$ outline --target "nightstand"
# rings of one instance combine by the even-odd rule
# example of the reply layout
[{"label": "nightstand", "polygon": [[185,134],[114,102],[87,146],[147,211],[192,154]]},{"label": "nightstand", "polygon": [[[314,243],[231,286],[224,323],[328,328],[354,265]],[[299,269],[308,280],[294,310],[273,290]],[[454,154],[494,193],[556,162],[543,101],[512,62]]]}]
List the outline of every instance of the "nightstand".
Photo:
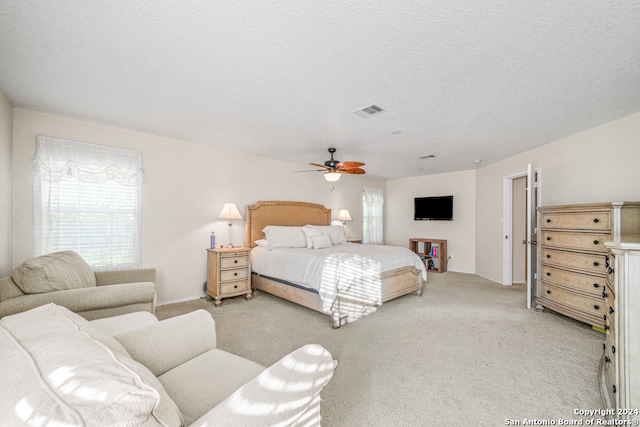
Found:
[{"label": "nightstand", "polygon": [[242,247],[232,248],[207,249],[207,286],[206,293],[214,299],[215,306],[218,307],[222,304],[222,298],[244,295],[248,301],[252,298],[251,277],[249,254],[250,249]]}]

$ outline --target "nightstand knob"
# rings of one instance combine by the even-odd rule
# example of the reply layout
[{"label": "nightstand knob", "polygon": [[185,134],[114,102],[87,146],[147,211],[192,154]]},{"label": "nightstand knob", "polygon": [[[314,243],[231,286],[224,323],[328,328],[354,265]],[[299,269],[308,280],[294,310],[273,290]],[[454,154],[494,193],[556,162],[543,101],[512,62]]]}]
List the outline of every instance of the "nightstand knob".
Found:
[{"label": "nightstand knob", "polygon": [[595,305],[593,306],[595,310],[599,310],[600,306],[599,308],[599,305]]},{"label": "nightstand knob", "polygon": [[595,283],[593,284],[594,288],[598,288],[600,285],[597,283]]},{"label": "nightstand knob", "polygon": [[604,292],[603,290],[602,294],[603,298],[607,298],[608,296],[608,295],[605,290]]},{"label": "nightstand knob", "polygon": [[549,241],[551,240],[551,237],[547,237],[546,240]]},{"label": "nightstand knob", "polygon": [[238,261],[239,260],[234,260],[234,264],[235,262],[237,265]]},{"label": "nightstand knob", "polygon": [[597,262],[593,262],[593,265],[596,267],[600,265],[599,262],[595,261]]},{"label": "nightstand knob", "polygon": [[611,359],[607,356],[605,356],[605,361],[606,363],[610,363],[611,361]]},{"label": "nightstand knob", "polygon": [[596,217],[593,221],[594,223],[598,223],[599,221],[598,217],[597,219]]},{"label": "nightstand knob", "polygon": [[234,285],[234,289],[238,288],[238,285]]},{"label": "nightstand knob", "polygon": [[597,240],[595,240],[593,241],[594,245],[598,245],[599,243],[599,241]]},{"label": "nightstand knob", "polygon": [[615,355],[616,350],[615,346],[611,346],[611,350],[613,354],[614,353]]},{"label": "nightstand knob", "polygon": [[237,276],[239,274],[236,272],[235,271],[234,276]]},{"label": "nightstand knob", "polygon": [[614,313],[614,309],[611,307],[609,307],[609,313],[612,314]]},{"label": "nightstand knob", "polygon": [[551,255],[547,254],[546,257],[548,259],[552,258],[551,257]]}]

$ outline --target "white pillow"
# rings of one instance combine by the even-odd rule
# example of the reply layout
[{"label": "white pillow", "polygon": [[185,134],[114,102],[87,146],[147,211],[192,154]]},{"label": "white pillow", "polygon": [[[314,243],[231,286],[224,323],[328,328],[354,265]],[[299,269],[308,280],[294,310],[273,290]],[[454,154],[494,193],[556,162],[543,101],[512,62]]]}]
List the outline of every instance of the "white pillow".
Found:
[{"label": "white pillow", "polygon": [[321,234],[322,235],[313,236],[311,237],[313,244],[313,249],[318,249],[329,248],[332,246],[331,241],[329,236]]},{"label": "white pillow", "polygon": [[260,239],[255,241],[255,244],[258,246],[271,250],[273,249],[272,245],[270,244],[268,240],[264,239]]},{"label": "white pillow", "polygon": [[268,226],[263,229],[266,239],[273,248],[285,247],[300,248],[306,248],[307,244],[306,238],[304,232],[302,231],[303,227],[287,226]]},{"label": "white pillow", "polygon": [[332,244],[334,245],[338,245],[346,243],[346,237],[345,230],[344,226],[339,225],[321,226],[316,226],[310,225],[306,227],[308,227],[317,229],[321,229],[322,234],[329,236]]},{"label": "white pillow", "polygon": [[303,232],[304,232],[306,239],[307,245],[306,247],[310,249],[314,247],[313,243],[312,238],[314,236],[318,236],[322,235],[322,231],[320,229],[307,226],[303,228]]}]

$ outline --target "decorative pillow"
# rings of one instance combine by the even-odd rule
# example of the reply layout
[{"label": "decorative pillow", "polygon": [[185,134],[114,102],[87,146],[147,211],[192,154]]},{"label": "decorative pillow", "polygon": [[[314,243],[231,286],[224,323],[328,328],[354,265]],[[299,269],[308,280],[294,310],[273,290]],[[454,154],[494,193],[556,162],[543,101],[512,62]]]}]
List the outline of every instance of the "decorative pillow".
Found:
[{"label": "decorative pillow", "polygon": [[82,288],[97,286],[95,275],[90,266],[74,251],[61,251],[33,258],[16,267],[12,272],[11,277],[18,287],[26,294],[41,293]]},{"label": "decorative pillow", "polygon": [[273,249],[272,245],[270,244],[268,240],[264,239],[260,239],[255,241],[255,244],[258,246],[271,250]]},{"label": "decorative pillow", "polygon": [[298,248],[305,248],[307,245],[306,239],[303,230],[302,232],[303,227],[291,226],[266,226],[263,230],[268,241],[273,248],[285,247]]},{"label": "decorative pillow", "polygon": [[321,235],[314,236],[311,238],[313,242],[313,249],[318,249],[329,248],[332,246],[331,241],[329,236],[321,234]]},{"label": "decorative pillow", "polygon": [[339,225],[321,226],[317,226],[309,225],[310,228],[320,229],[322,233],[329,236],[331,240],[332,245],[338,245],[346,243],[346,236],[344,226]]},{"label": "decorative pillow", "polygon": [[313,244],[312,237],[314,236],[318,236],[322,235],[322,231],[320,229],[307,226],[303,228],[303,231],[305,235],[307,244],[306,247],[309,249],[313,248]]},{"label": "decorative pillow", "polygon": [[14,315],[7,316],[0,320],[0,360],[6,361],[0,367],[0,376],[4,379],[0,384],[0,410],[7,425],[21,425],[29,420],[46,420],[49,424],[64,425],[81,425],[178,426],[183,423],[182,415],[155,376],[145,367],[131,359],[122,345],[85,319],[61,306],[50,304]]}]

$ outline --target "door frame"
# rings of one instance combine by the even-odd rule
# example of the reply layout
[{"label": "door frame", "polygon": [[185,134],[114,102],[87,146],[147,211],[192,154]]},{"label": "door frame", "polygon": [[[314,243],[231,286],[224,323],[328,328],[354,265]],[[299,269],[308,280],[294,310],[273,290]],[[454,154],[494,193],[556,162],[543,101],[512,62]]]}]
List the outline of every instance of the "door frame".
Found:
[{"label": "door frame", "polygon": [[[503,279],[502,284],[506,286],[512,286],[512,277],[513,271],[512,266],[513,258],[512,245],[513,235],[512,231],[513,217],[513,180],[522,177],[528,177],[527,187],[536,192],[536,205],[532,210],[531,201],[531,196],[527,193],[526,202],[526,208],[527,212],[534,212],[536,207],[541,206],[541,167],[532,168],[528,164],[529,169],[509,175],[503,177]],[[533,278],[529,272],[533,269],[538,267],[530,264],[527,267],[528,298],[527,299],[527,307],[530,308],[533,282]],[[533,236],[537,225],[532,218],[527,230],[527,236]],[[531,178],[534,172],[537,176],[537,185],[534,186],[531,182]],[[528,247],[532,243],[528,238]]]}]

